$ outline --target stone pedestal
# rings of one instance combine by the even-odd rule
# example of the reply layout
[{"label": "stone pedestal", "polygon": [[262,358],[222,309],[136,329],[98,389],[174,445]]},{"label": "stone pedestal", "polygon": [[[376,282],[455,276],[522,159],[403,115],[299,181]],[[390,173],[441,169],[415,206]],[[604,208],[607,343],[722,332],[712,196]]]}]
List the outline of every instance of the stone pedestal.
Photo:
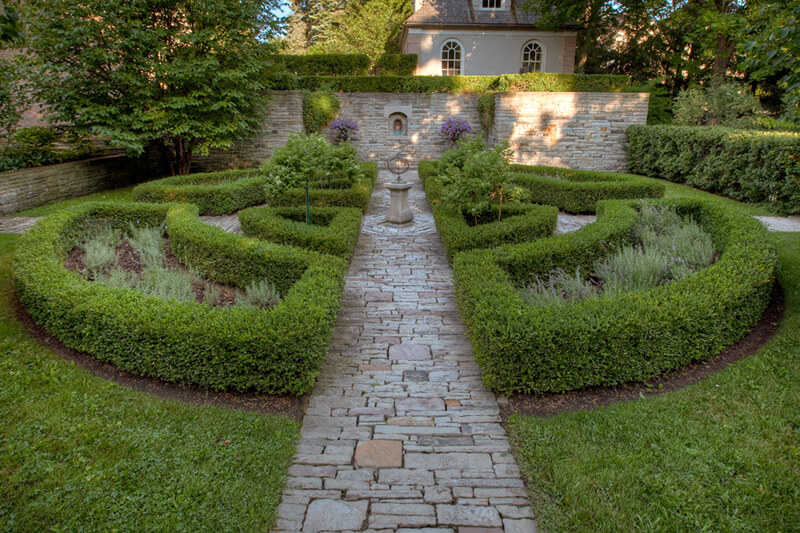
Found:
[{"label": "stone pedestal", "polygon": [[383,185],[390,191],[390,204],[388,212],[386,216],[386,221],[391,223],[400,224],[411,222],[413,219],[413,213],[408,204],[408,193],[413,184],[409,183],[387,183]]}]

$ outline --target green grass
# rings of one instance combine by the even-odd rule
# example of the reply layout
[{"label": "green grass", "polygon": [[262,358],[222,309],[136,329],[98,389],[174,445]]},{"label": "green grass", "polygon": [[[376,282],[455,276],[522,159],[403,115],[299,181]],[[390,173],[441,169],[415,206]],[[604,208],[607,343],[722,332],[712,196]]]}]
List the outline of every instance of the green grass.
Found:
[{"label": "green grass", "polygon": [[285,418],[211,408],[194,407],[136,392],[92,376],[37,344],[16,319],[11,307],[10,258],[18,237],[0,234],[0,531],[268,531],[279,503],[285,472],[299,434],[298,424]]},{"label": "green grass", "polygon": [[533,505],[543,531],[728,531],[777,532],[800,531],[800,319],[800,234],[777,234],[781,265],[779,277],[786,294],[787,310],[778,335],[756,354],[693,386],[667,395],[595,410],[561,415],[547,419],[515,415],[509,422],[517,447],[517,457],[535,501]]},{"label": "green grass", "polygon": [[105,191],[89,195],[66,200],[17,212],[12,215],[16,216],[33,217],[46,216],[73,206],[80,205],[86,202],[93,201],[122,201],[127,202],[132,201],[132,193],[134,186],[132,186]]},{"label": "green grass", "polygon": [[659,183],[663,183],[665,187],[664,199],[679,198],[710,199],[720,200],[729,205],[734,205],[744,212],[753,216],[777,216],[776,212],[767,209],[761,206],[757,206],[737,201],[730,198],[720,196],[698,189],[689,186],[658,179],[646,178]]}]

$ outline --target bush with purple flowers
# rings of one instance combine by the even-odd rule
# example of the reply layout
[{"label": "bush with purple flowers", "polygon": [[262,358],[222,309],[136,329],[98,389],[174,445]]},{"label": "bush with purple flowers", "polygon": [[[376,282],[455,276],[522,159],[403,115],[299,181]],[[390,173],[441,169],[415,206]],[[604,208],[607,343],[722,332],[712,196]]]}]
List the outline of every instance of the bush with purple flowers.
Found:
[{"label": "bush with purple flowers", "polygon": [[441,133],[453,144],[468,134],[473,133],[473,130],[468,121],[460,117],[453,117],[444,122],[441,129]]},{"label": "bush with purple flowers", "polygon": [[359,132],[359,126],[354,120],[350,119],[339,118],[334,120],[329,124],[328,129],[333,138],[338,142],[347,141]]}]

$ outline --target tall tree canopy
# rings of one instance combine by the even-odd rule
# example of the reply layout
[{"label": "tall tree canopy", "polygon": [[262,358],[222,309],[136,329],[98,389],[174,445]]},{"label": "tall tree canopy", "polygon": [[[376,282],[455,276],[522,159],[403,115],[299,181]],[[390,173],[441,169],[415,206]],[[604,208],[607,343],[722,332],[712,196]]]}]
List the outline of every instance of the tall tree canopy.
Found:
[{"label": "tall tree canopy", "polygon": [[263,72],[269,51],[263,42],[275,29],[270,10],[277,5],[274,0],[50,0],[28,0],[28,46],[39,71],[37,96],[47,103],[53,120],[71,125],[81,133],[98,136],[135,154],[140,153],[151,139],[161,143],[174,173],[189,173],[193,152],[230,147],[235,140],[254,133],[260,124],[267,97]]},{"label": "tall tree canopy", "polygon": [[11,6],[7,5],[1,0],[0,1],[0,43],[6,43],[21,40],[22,36],[22,31],[18,11]]},{"label": "tall tree canopy", "polygon": [[383,53],[397,53],[403,23],[412,13],[412,0],[296,0],[293,14],[289,20],[289,29],[285,40],[289,52],[294,53],[312,52],[317,53],[357,53],[369,56],[373,64]]}]

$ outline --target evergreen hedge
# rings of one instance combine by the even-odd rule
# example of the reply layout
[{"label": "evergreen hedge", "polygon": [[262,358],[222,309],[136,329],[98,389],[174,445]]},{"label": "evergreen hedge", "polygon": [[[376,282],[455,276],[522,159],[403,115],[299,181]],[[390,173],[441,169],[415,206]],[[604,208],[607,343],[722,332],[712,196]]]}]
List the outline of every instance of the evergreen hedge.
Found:
[{"label": "evergreen hedge", "polygon": [[572,213],[594,213],[598,201],[610,199],[649,198],[657,198],[663,196],[665,188],[663,184],[653,182],[634,175],[611,172],[585,171],[543,166],[511,165],[513,174],[510,181],[529,190],[531,202],[556,206],[560,209]]},{"label": "evergreen hedge", "polygon": [[547,73],[531,73],[496,76],[303,76],[298,77],[278,76],[271,81],[275,90],[315,90],[326,88],[342,92],[430,93],[481,93],[490,91],[595,92],[622,92],[628,89],[631,80],[626,76]]},{"label": "evergreen hedge", "polygon": [[[272,206],[296,206],[305,205],[305,188],[292,189],[276,194],[268,193],[268,186],[271,182],[271,178],[258,169],[191,174],[187,176],[177,176],[156,180],[139,185],[133,191],[133,199],[140,202],[173,202],[190,203],[198,206],[200,213],[204,215],[219,215],[230,214],[245,208],[269,202]],[[329,183],[325,181],[312,182],[310,194],[312,205],[319,207],[357,207],[363,210],[368,206],[372,188],[377,178],[377,164],[372,162],[360,163],[366,177],[364,183],[343,182],[339,180]]]},{"label": "evergreen hedge", "polygon": [[603,201],[598,204],[599,221],[573,233],[524,243],[458,254],[454,262],[454,280],[458,303],[487,386],[507,392],[560,392],[591,386],[609,386],[627,382],[644,380],[695,361],[712,358],[752,329],[768,304],[776,270],[776,251],[760,222],[722,203],[694,200],[655,201],[676,207],[680,213],[692,216],[712,237],[720,258],[713,265],[681,280],[644,292],[635,292],[612,298],[590,298],[578,303],[541,307],[527,304],[516,288],[558,267],[573,272],[578,265],[586,272],[596,260],[630,241],[638,214],[632,201]]},{"label": "evergreen hedge", "polygon": [[[48,217],[22,237],[14,258],[14,280],[21,301],[34,320],[69,347],[86,352],[100,360],[111,362],[121,369],[177,383],[196,385],[218,390],[252,391],[274,394],[303,394],[311,388],[324,358],[341,299],[346,262],[340,258],[233,235],[199,221],[196,207],[187,205],[130,203],[120,204],[87,204]],[[81,276],[64,268],[64,261],[70,249],[79,243],[98,219],[125,230],[129,224],[153,225],[164,224],[174,253],[186,265],[215,282],[244,287],[254,280],[269,279],[282,291],[283,300],[271,310],[236,307],[225,309],[202,304],[167,301],[126,288],[117,288],[84,280]]]},{"label": "evergreen hedge", "polygon": [[418,58],[417,54],[385,54],[377,61],[376,66],[380,71],[380,76],[413,76],[416,70]]},{"label": "evergreen hedge", "polygon": [[248,236],[281,244],[290,245],[348,258],[352,255],[360,231],[362,216],[361,210],[356,208],[329,208],[315,207],[310,209],[311,224],[306,223],[306,207],[284,208],[255,207],[238,212],[243,233]]},{"label": "evergreen hedge", "polygon": [[763,132],[712,127],[648,126],[630,126],[627,131],[629,146],[627,158],[629,171],[645,175],[691,185],[712,192],[754,204],[761,204],[784,214],[800,214],[800,134],[784,132]]}]

